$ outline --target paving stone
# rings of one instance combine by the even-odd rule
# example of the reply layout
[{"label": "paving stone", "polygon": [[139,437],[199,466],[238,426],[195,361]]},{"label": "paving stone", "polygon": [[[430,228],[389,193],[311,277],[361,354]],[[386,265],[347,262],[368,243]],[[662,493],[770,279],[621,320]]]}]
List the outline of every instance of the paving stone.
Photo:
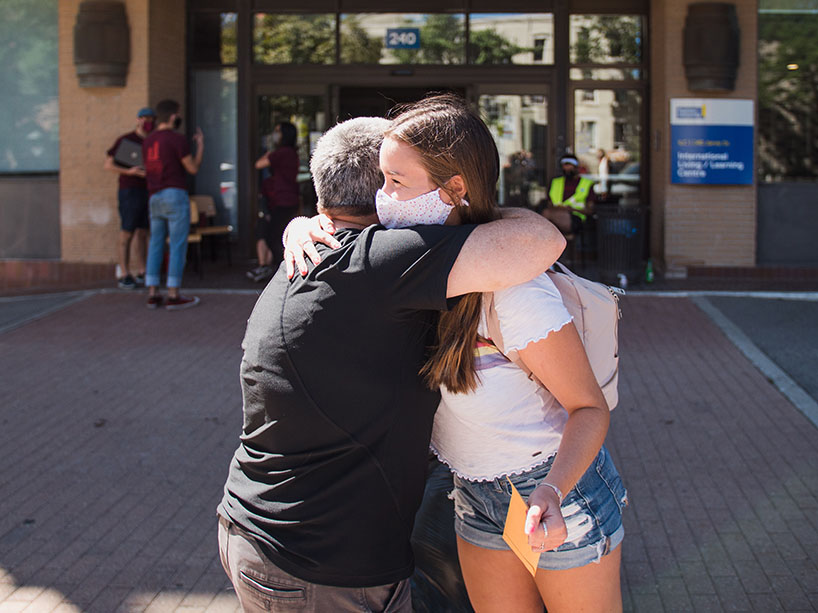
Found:
[{"label": "paving stone", "polygon": [[714,577],[714,582],[717,593],[725,611],[747,611],[751,609],[750,604],[743,586],[737,577],[723,577]]},{"label": "paving stone", "polygon": [[661,599],[658,594],[643,594],[634,594],[632,599],[633,609],[636,613],[655,613],[663,610],[663,605]]},{"label": "paving stone", "polygon": [[60,593],[54,590],[46,589],[39,596],[30,602],[29,606],[24,609],[24,613],[37,613],[55,610],[66,598]]},{"label": "paving stone", "polygon": [[808,610],[812,607],[810,601],[807,595],[795,579],[791,576],[782,576],[771,577],[771,582],[775,593],[778,597],[785,609],[789,611],[804,610]]},{"label": "paving stone", "polygon": [[713,594],[691,594],[692,611],[696,613],[715,613],[723,611],[723,608],[717,596],[714,592]]},{"label": "paving stone", "polygon": [[739,578],[747,594],[766,593],[773,593],[772,583],[759,563],[754,559],[733,562]]},{"label": "paving stone", "polygon": [[785,610],[779,599],[773,594],[750,594],[748,597],[752,606],[752,610],[761,613],[765,613],[773,611],[783,611]]},{"label": "paving stone", "polygon": [[692,595],[711,594],[715,594],[715,588],[706,567],[701,563],[682,562],[680,565],[682,576],[688,592]]}]

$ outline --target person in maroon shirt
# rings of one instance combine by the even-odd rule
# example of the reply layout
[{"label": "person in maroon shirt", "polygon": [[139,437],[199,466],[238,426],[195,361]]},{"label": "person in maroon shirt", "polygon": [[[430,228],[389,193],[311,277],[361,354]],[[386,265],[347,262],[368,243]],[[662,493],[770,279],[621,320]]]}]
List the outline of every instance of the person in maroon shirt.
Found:
[{"label": "person in maroon shirt", "polygon": [[[125,166],[115,160],[116,153],[122,142],[126,140],[141,145],[144,139],[153,129],[155,121],[155,114],[152,108],[146,107],[139,110],[137,114],[137,123],[134,130],[120,136],[106,153],[104,168],[118,174],[118,209],[121,221],[121,228],[118,249],[118,287],[125,289],[133,289],[144,286],[148,229],[149,228],[148,195],[144,169],[141,165]],[[133,276],[130,266],[130,253],[133,242],[136,253],[137,274]]]},{"label": "person in maroon shirt", "polygon": [[[150,195],[150,233],[145,281],[149,291],[147,306],[155,310],[164,303],[167,310],[176,310],[192,307],[199,303],[199,298],[194,296],[187,297],[180,294],[182,275],[186,260],[187,244],[190,227],[190,203],[188,194],[186,173],[196,174],[201,164],[204,149],[202,132],[198,127],[193,139],[197,149],[192,155],[187,139],[177,131],[182,122],[179,104],[173,100],[162,100],[156,106],[158,125],[156,130],[145,138],[143,145],[143,153],[148,191]],[[168,297],[166,303],[158,289],[166,239],[169,244],[167,279]]]},{"label": "person in maroon shirt", "polygon": [[286,226],[298,213],[299,195],[297,176],[300,162],[296,148],[297,130],[291,122],[280,122],[275,127],[272,135],[273,149],[260,157],[255,164],[256,169],[269,169],[270,175],[262,182],[262,194],[266,202],[266,210],[259,211],[259,218],[256,226],[258,266],[246,273],[249,279],[258,282],[273,276],[274,264],[283,260],[283,246],[280,239]]}]

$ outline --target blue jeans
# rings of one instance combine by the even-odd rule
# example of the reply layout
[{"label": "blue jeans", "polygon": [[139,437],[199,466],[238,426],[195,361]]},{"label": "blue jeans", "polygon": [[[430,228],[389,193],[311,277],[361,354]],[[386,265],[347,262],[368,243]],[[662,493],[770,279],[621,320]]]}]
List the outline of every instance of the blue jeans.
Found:
[{"label": "blue jeans", "polygon": [[[621,543],[624,535],[621,518],[623,510],[627,505],[627,492],[607,449],[603,446],[598,455],[572,490],[566,493],[561,508],[568,532],[566,542],[554,550],[542,552],[538,567],[547,570],[558,570],[581,567],[592,562],[597,562]],[[496,550],[509,550],[502,537],[510,497],[510,489],[506,477],[481,482],[462,479],[454,475],[455,532],[464,540],[476,546]],[[510,479],[523,498],[527,498],[549,473],[554,457],[550,457],[547,462],[524,473],[511,475]]]},{"label": "blue jeans", "polygon": [[149,202],[150,216],[150,237],[146,268],[145,284],[149,287],[159,286],[160,280],[160,273],[163,260],[166,238],[169,243],[169,253],[167,277],[167,287],[172,288],[180,288],[186,259],[188,236],[190,229],[190,204],[188,194],[185,190],[178,188],[166,188],[152,195]]}]

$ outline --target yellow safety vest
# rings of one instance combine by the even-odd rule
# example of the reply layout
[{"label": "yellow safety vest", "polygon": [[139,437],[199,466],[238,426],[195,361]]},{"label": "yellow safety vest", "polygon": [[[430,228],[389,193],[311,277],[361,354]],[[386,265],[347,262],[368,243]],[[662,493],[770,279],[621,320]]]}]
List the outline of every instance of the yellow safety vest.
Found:
[{"label": "yellow safety vest", "polygon": [[568,198],[564,200],[565,176],[553,178],[549,191],[549,198],[554,205],[569,206],[572,210],[572,214],[576,215],[584,222],[587,216],[579,211],[584,208],[594,181],[583,177],[580,179],[574,194]]}]

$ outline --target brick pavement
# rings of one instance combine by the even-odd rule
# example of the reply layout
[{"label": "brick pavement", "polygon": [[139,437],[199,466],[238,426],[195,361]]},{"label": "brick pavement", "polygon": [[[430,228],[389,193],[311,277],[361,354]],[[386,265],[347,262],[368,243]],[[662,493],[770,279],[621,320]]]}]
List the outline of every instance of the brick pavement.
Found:
[{"label": "brick pavement", "polygon": [[[148,311],[133,293],[98,294],[0,336],[0,612],[233,612],[237,607],[216,552],[214,511],[241,424],[238,376],[241,336],[255,296],[244,294],[204,294],[201,307],[178,313]],[[623,301],[621,402],[615,412],[608,444],[631,491],[624,546],[623,589],[626,611],[810,611],[818,608],[818,432],[747,360],[690,300],[656,296],[629,296]]]}]

